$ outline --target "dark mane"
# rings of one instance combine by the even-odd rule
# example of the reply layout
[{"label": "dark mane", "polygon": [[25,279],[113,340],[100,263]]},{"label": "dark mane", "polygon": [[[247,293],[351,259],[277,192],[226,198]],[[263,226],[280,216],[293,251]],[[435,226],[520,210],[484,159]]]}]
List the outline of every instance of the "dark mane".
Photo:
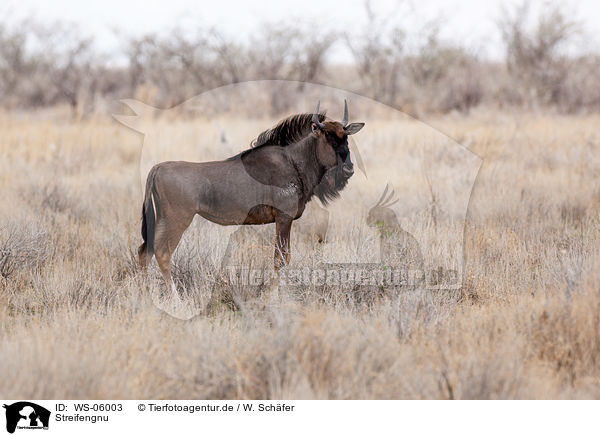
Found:
[{"label": "dark mane", "polygon": [[[290,116],[282,120],[275,126],[259,134],[257,138],[251,143],[252,148],[255,148],[267,145],[274,145],[285,146],[294,143],[301,139],[309,133],[313,114],[304,113]],[[322,122],[326,119],[325,112],[319,113],[319,121]]]}]

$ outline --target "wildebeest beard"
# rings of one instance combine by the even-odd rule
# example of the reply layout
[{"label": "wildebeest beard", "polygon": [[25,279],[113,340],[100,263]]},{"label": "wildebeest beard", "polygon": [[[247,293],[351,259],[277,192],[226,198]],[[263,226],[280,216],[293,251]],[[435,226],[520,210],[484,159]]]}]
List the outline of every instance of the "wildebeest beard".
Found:
[{"label": "wildebeest beard", "polygon": [[349,156],[345,162],[338,156],[338,164],[326,171],[319,184],[315,188],[313,192],[325,206],[331,201],[339,197],[341,192],[345,187],[352,176],[354,172],[352,163]]}]

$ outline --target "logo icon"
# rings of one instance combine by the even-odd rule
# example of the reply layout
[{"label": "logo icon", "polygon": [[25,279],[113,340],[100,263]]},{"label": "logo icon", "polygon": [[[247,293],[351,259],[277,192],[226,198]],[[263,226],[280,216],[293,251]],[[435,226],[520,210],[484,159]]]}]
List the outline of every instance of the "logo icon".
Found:
[{"label": "logo icon", "polygon": [[16,429],[48,429],[51,412],[43,407],[31,402],[22,401],[7,405],[2,405],[6,410],[6,428],[9,433],[14,433]]}]

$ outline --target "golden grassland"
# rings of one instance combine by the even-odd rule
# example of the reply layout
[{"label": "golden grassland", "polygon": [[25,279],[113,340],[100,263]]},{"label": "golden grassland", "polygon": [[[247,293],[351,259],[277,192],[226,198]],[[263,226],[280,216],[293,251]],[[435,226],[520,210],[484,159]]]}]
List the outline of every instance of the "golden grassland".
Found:
[{"label": "golden grassland", "polygon": [[[142,194],[139,172],[142,137],[105,116],[75,122],[60,116],[0,113],[0,182],[2,197],[0,212],[0,286],[0,398],[24,398],[401,399],[600,398],[600,290],[599,285],[600,115],[566,116],[480,110],[467,116],[449,115],[428,120],[428,124],[458,140],[484,159],[470,201],[463,253],[440,247],[439,255],[452,264],[464,258],[465,282],[459,291],[411,290],[366,302],[344,297],[334,288],[314,286],[294,296],[283,291],[244,295],[241,310],[233,310],[225,297],[244,292],[218,276],[218,267],[231,231],[198,219],[188,231],[175,257],[174,275],[184,292],[177,309],[191,308],[200,315],[184,321],[159,310],[162,283],[154,265],[147,277],[136,268]],[[434,226],[449,234],[462,225],[444,217],[418,215],[433,200],[426,186],[394,168],[384,167],[396,155],[409,164],[423,143],[437,140],[435,130],[415,121],[366,121],[376,135],[358,134],[356,140],[367,167],[368,179],[358,172],[332,208],[333,230],[350,236],[350,244],[376,240],[375,230],[364,226],[365,203],[373,202],[391,175],[398,198],[402,225],[420,240],[428,240]],[[250,120],[232,117],[220,119],[153,120],[159,141],[169,143],[155,159],[172,158],[199,160],[226,158],[239,150],[274,120]],[[293,233],[292,263],[311,264],[319,250],[300,225]],[[374,249],[367,242],[361,257]],[[231,140],[220,142],[224,129]]]}]

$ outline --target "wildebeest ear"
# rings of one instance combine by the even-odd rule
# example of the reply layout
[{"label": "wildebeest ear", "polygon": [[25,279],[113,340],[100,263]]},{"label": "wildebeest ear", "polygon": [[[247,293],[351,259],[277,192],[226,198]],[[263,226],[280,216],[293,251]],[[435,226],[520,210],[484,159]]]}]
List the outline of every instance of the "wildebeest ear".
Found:
[{"label": "wildebeest ear", "polygon": [[311,126],[312,132],[316,132],[320,130],[320,126],[318,124],[314,123],[313,122]]},{"label": "wildebeest ear", "polygon": [[364,127],[365,123],[352,123],[350,124],[344,128],[346,134],[348,135],[352,135],[358,132]]}]

